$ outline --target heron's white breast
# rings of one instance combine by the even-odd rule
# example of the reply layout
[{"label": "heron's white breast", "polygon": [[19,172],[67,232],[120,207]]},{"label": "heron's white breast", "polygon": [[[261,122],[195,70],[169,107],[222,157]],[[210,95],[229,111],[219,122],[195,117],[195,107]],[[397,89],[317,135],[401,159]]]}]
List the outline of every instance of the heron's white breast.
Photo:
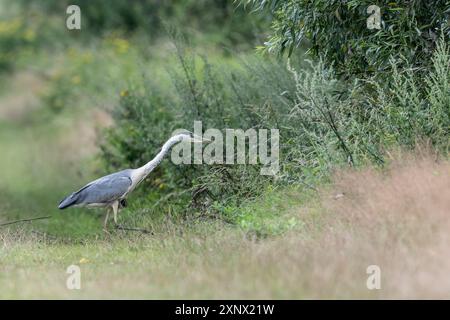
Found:
[{"label": "heron's white breast", "polygon": [[145,167],[140,167],[142,168],[135,169],[132,171],[131,176],[132,183],[127,193],[128,193],[134,190],[136,187],[142,180],[145,176]]},{"label": "heron's white breast", "polygon": [[109,203],[88,203],[90,204],[82,205],[83,206],[89,208],[106,207],[112,205]]}]

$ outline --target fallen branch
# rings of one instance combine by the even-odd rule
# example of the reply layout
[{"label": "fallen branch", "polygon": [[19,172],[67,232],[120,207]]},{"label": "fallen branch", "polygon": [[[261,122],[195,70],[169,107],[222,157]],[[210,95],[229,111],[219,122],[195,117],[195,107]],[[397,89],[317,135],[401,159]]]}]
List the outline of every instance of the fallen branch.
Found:
[{"label": "fallen branch", "polygon": [[153,235],[154,233],[148,230],[144,229],[136,228],[126,227],[118,225],[117,225],[114,227],[118,230],[129,231],[133,231],[140,232],[145,234],[149,234]]},{"label": "fallen branch", "polygon": [[28,222],[36,220],[48,219],[52,217],[50,216],[42,216],[44,217],[30,218],[17,220],[4,223],[2,223],[1,222],[0,227],[14,224],[24,222]]}]

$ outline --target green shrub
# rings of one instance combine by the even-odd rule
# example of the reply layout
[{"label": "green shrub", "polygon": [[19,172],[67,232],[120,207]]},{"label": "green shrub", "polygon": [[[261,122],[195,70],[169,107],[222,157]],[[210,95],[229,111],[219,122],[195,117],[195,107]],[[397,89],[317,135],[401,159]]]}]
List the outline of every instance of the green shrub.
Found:
[{"label": "green shrub", "polygon": [[0,21],[0,72],[11,70],[17,57],[19,50],[30,49],[30,50],[35,46],[36,35],[35,31],[25,23],[27,22],[18,17],[14,19],[7,19]]},{"label": "green shrub", "polygon": [[[391,59],[391,81],[388,85],[382,84],[376,76],[364,81],[368,84],[362,87],[357,79],[351,84],[339,82],[332,68],[325,68],[324,63],[319,63],[312,72],[306,71],[294,72],[297,85],[297,105],[293,109],[295,116],[301,119],[303,137],[299,134],[301,140],[314,142],[309,149],[299,141],[298,145],[302,146],[300,154],[308,151],[313,154],[311,160],[315,159],[324,161],[319,167],[325,167],[336,164],[337,157],[346,157],[352,165],[361,165],[368,161],[383,163],[384,152],[391,147],[401,146],[413,149],[420,143],[429,143],[444,153],[448,153],[450,131],[450,64],[450,54],[448,45],[442,37],[430,59],[430,67],[428,73],[424,76],[415,72],[415,67],[407,62],[401,63],[401,70],[396,59]],[[326,144],[332,144],[325,148],[326,152],[314,153],[326,146]],[[337,150],[338,154],[330,153],[330,150]]]},{"label": "green shrub", "polygon": [[[245,61],[238,65],[225,64],[213,67],[205,57],[188,54],[183,47],[178,46],[179,67],[170,69],[173,87],[168,89],[150,78],[145,78],[145,92],[129,89],[126,96],[122,97],[120,107],[116,109],[113,115],[116,122],[115,128],[109,131],[105,142],[102,146],[103,156],[110,170],[128,166],[137,167],[153,158],[156,152],[175,129],[183,128],[193,131],[194,120],[201,120],[204,129],[215,128],[223,130],[227,128],[241,128],[245,130],[249,128],[277,128],[277,113],[281,112],[280,101],[287,111],[289,95],[283,92],[287,89],[294,90],[292,76],[283,65],[275,61],[263,63],[258,59]],[[160,197],[169,201],[159,201],[162,206],[179,201],[185,206],[190,203],[192,208],[202,212],[211,209],[214,203],[239,204],[242,200],[253,197],[261,192],[273,178],[260,175],[261,166],[229,165],[176,165],[165,163],[154,171],[147,182]],[[267,113],[266,109],[273,109],[273,113]],[[148,198],[152,199],[154,195],[150,194]]]},{"label": "green shrub", "polygon": [[450,48],[442,38],[431,58],[431,66],[428,73],[423,77],[415,72],[414,66],[405,62],[404,69],[400,71],[395,61],[391,60],[392,76],[392,82],[388,87],[382,86],[372,79],[368,81],[375,89],[375,94],[366,101],[365,108],[372,110],[375,127],[369,130],[373,131],[377,130],[383,137],[382,145],[401,145],[413,148],[419,142],[427,141],[442,151],[448,152],[450,131]]},{"label": "green shrub", "polygon": [[[376,74],[390,76],[390,59],[395,59],[396,64],[402,63],[406,60],[410,66],[426,71],[429,62],[429,57],[435,48],[437,40],[442,32],[447,42],[450,37],[450,2],[443,0],[426,1],[356,0],[334,1],[322,0],[290,0],[286,1],[272,0],[241,0],[245,4],[250,4],[257,9],[263,9],[268,8],[274,15],[272,26],[273,35],[266,44],[268,49],[283,52],[288,49],[290,55],[294,48],[306,42],[314,56],[322,56],[327,66],[333,65],[339,75],[365,77]],[[365,24],[369,16],[367,10],[370,5],[377,5],[381,11],[381,29],[368,29]]]},{"label": "green shrub", "polygon": [[[191,210],[215,215],[220,211],[223,218],[228,208],[238,207],[241,203],[260,194],[271,184],[299,183],[308,185],[317,182],[328,174],[329,167],[333,164],[347,162],[349,154],[338,155],[342,147],[329,122],[312,103],[319,96],[323,104],[323,97],[329,97],[333,114],[337,114],[335,86],[339,84],[322,65],[312,70],[306,65],[291,63],[303,71],[301,77],[287,68],[284,62],[257,58],[244,59],[237,65],[211,65],[205,57],[189,54],[185,48],[178,46],[179,67],[170,70],[173,88],[162,86],[150,78],[145,78],[145,93],[130,88],[113,114],[117,126],[107,132],[105,141],[102,145],[103,155],[109,171],[129,166],[137,167],[153,158],[156,152],[175,129],[184,128],[192,131],[194,120],[202,120],[204,130],[211,128],[225,129],[276,128],[280,129],[280,172],[276,177],[260,176],[260,165],[175,165],[168,163],[157,168],[149,178],[147,184],[154,191],[149,194],[148,188],[144,188],[149,200],[160,198],[165,200],[158,201],[159,209],[167,210],[167,205],[185,208],[189,205]],[[309,87],[300,100],[301,85],[295,81],[301,79]],[[307,100],[309,104],[302,115],[298,113],[299,106]]]}]

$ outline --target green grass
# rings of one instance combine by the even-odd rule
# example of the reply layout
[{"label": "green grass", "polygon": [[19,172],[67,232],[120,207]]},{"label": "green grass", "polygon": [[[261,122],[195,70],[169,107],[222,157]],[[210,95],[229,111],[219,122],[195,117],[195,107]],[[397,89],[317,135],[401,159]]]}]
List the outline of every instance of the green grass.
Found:
[{"label": "green grass", "polygon": [[[281,271],[280,266],[268,265],[273,270],[263,269],[252,252],[259,247],[256,243],[245,239],[245,235],[234,228],[208,223],[201,223],[188,229],[184,228],[182,233],[171,230],[150,237],[125,234],[95,240],[88,240],[81,244],[73,243],[45,242],[38,237],[19,240],[4,241],[0,257],[0,284],[3,288],[0,294],[0,298],[175,298],[241,298],[245,297],[278,298],[299,297],[299,289],[285,281],[279,281],[273,274]],[[80,266],[82,271],[82,290],[68,290],[65,285],[67,277],[66,268],[73,264]]]}]

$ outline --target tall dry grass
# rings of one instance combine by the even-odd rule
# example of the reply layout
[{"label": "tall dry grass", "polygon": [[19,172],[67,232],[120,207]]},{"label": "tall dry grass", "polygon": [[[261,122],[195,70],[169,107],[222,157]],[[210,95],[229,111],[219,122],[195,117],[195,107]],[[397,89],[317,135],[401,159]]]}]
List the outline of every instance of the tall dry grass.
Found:
[{"label": "tall dry grass", "polygon": [[[298,267],[298,277],[304,280],[308,297],[360,297],[407,298],[450,298],[450,292],[450,207],[450,162],[441,160],[427,152],[418,152],[413,155],[399,152],[391,156],[389,169],[383,171],[371,168],[356,171],[352,170],[335,173],[333,188],[323,193],[322,204],[326,212],[322,218],[324,223],[314,232],[315,236],[300,241],[296,235],[297,252],[293,254],[294,262]],[[381,269],[381,290],[368,291],[366,287],[367,274],[365,269],[370,265],[378,265]],[[336,194],[344,195],[336,198]]]}]

